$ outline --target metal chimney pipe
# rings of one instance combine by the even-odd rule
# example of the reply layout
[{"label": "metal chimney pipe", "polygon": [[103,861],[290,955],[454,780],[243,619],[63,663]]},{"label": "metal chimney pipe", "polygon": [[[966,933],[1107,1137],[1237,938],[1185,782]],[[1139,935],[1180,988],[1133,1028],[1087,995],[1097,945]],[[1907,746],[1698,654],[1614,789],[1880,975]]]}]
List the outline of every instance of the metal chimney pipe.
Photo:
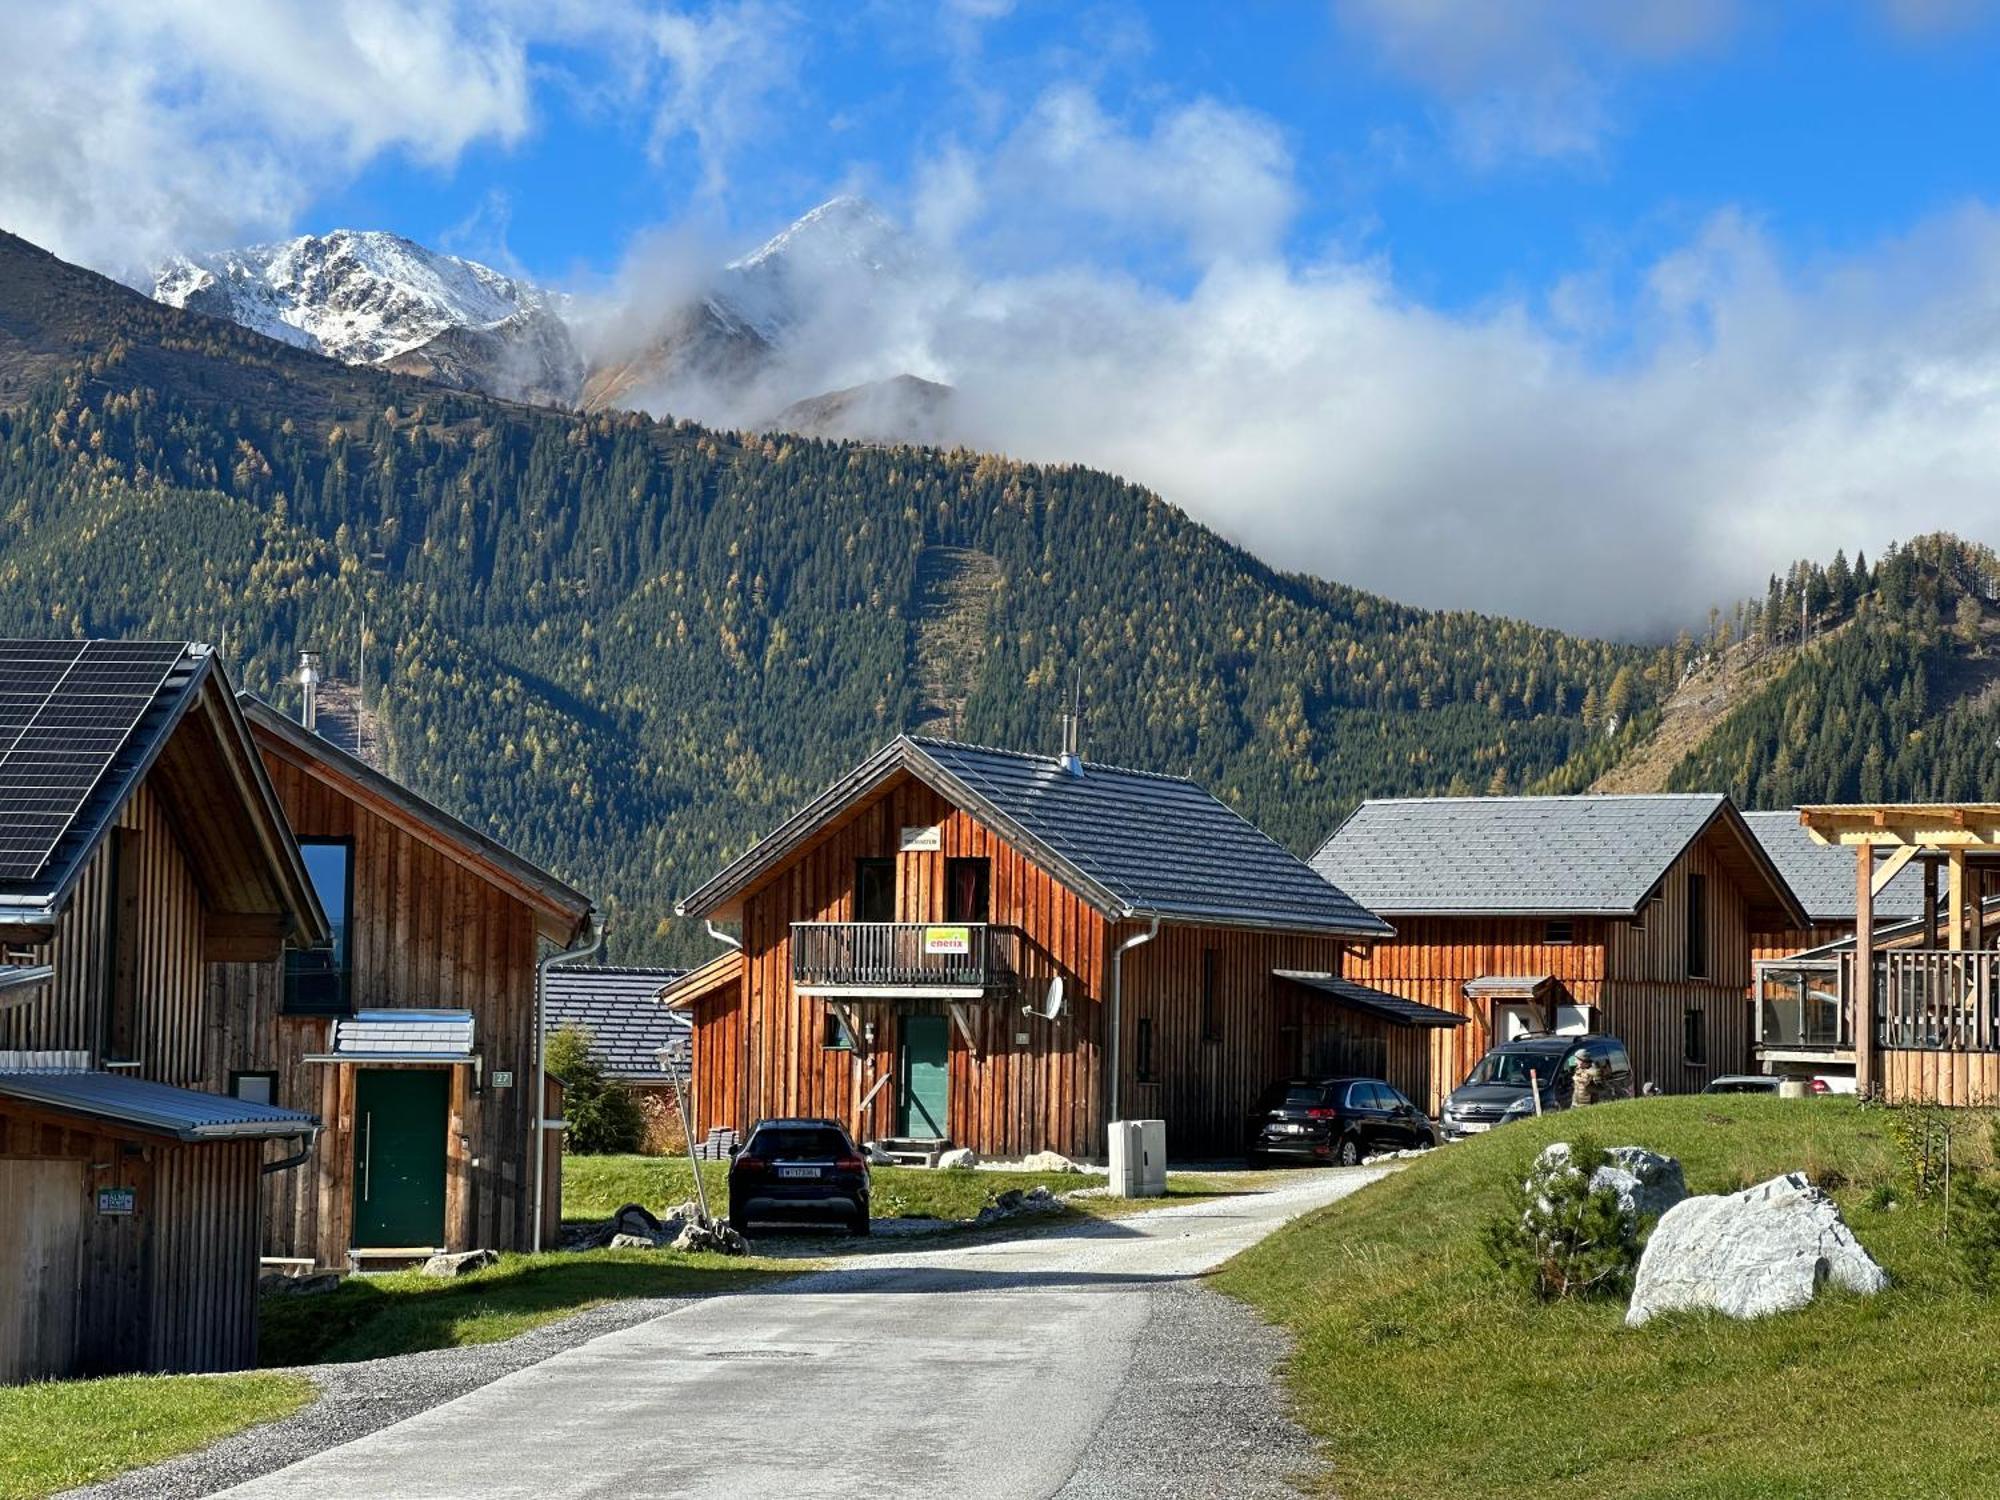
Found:
[{"label": "metal chimney pipe", "polygon": [[308,650],[301,652],[299,666],[294,678],[302,690],[301,723],[309,731],[316,731],[317,715],[317,692],[323,678],[320,668],[320,653]]}]

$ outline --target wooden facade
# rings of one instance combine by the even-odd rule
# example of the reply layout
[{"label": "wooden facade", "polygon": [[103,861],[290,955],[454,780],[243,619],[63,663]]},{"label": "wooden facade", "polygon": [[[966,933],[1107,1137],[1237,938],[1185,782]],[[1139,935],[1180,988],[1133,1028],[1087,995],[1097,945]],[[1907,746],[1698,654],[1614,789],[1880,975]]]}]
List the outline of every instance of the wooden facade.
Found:
[{"label": "wooden facade", "polygon": [[[804,1115],[839,1119],[864,1140],[902,1135],[900,1051],[911,1017],[949,1017],[948,1135],[951,1142],[1003,1159],[1049,1149],[1084,1158],[1103,1154],[1107,1127],[1107,1003],[1114,961],[1121,967],[1120,1115],[1164,1119],[1177,1156],[1239,1151],[1245,1116],[1259,1091],[1302,1066],[1321,1002],[1281,992],[1274,969],[1338,971],[1346,938],[1323,933],[1162,921],[1156,935],[1116,956],[1121,946],[1152,931],[1149,921],[1115,921],[973,813],[905,771],[828,818],[745,890],[736,904],[744,948],[693,973],[670,992],[693,1013],[696,1125],[747,1130],[758,1118]],[[955,860],[984,861],[987,920],[1007,944],[1015,982],[990,997],[963,1003],[893,993],[833,998],[800,993],[793,977],[793,924],[857,922],[857,868],[865,861],[891,862],[896,923],[940,923],[957,919],[947,906],[947,872]],[[1051,1021],[1027,1008],[1059,978],[1065,991],[1062,1013]],[[906,848],[905,829],[937,830],[920,848]],[[827,1045],[841,1039],[828,1015],[845,1024],[855,1046]]]},{"label": "wooden facade", "polygon": [[[1750,1068],[1756,1030],[1751,1000],[1751,913],[1769,907],[1768,895],[1753,901],[1742,865],[1723,830],[1716,826],[1673,858],[1637,915],[1436,916],[1389,914],[1397,935],[1348,960],[1345,973],[1360,982],[1468,1016],[1471,1025],[1434,1032],[1429,1108],[1436,1109],[1487,1048],[1504,1039],[1498,1009],[1511,1001],[1468,997],[1467,987],[1480,980],[1508,976],[1550,980],[1541,1025],[1554,1025],[1554,1006],[1587,1007],[1590,1027],[1621,1037],[1631,1054],[1636,1085],[1650,1083],[1667,1093],[1698,1092],[1712,1076]],[[1699,891],[1707,962],[1689,964],[1690,903]]]},{"label": "wooden facade", "polygon": [[[442,1239],[437,1246],[411,1248],[529,1250],[555,1242],[555,1229],[534,1225],[532,1196],[538,1133],[535,1109],[537,963],[543,940],[566,946],[586,924],[591,904],[575,892],[552,898],[553,878],[531,886],[439,816],[426,816],[410,795],[260,707],[250,718],[272,783],[299,840],[346,840],[351,852],[348,1000],[353,1011],[452,1009],[472,1012],[478,1063],[393,1065],[450,1068],[447,1115],[437,1146],[445,1161]],[[275,1074],[274,1103],[316,1114],[326,1128],[313,1167],[270,1179],[266,1191],[265,1254],[333,1267],[347,1266],[354,1239],[357,1063],[329,1062],[331,1017],[286,1013],[283,957],[262,963],[217,965],[210,975],[208,1012],[213,1029],[206,1086],[226,1091],[242,1073]],[[561,1202],[561,1157],[547,1156],[544,1199]]]},{"label": "wooden facade", "polygon": [[[258,1188],[263,1145],[258,1141],[187,1142],[0,1100],[0,1230],[0,1383],[125,1372],[201,1372],[241,1369],[255,1363]],[[130,1190],[131,1212],[100,1212],[99,1189]]]}]

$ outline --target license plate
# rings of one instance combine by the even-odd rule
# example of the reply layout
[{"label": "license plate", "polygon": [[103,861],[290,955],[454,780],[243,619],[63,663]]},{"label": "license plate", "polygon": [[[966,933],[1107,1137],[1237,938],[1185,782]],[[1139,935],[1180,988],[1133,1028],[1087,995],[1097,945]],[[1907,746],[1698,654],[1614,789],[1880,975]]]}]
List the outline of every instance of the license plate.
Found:
[{"label": "license plate", "polygon": [[778,1176],[782,1179],[817,1179],[821,1177],[821,1169],[817,1167],[792,1166],[778,1168]]},{"label": "license plate", "polygon": [[1486,1132],[1492,1128],[1492,1122],[1474,1121],[1462,1122],[1456,1127],[1460,1133],[1469,1134]]},{"label": "license plate", "polygon": [[1286,1122],[1276,1125],[1277,1131],[1282,1134],[1307,1134],[1309,1127],[1303,1124]]}]

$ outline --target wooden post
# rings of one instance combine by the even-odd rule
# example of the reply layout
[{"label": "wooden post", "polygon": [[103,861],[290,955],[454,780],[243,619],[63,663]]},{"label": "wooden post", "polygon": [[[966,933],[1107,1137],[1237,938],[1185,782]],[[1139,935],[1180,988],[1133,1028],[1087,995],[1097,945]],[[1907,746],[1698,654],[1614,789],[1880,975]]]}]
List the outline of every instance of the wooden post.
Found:
[{"label": "wooden post", "polygon": [[1938,866],[1936,859],[1927,857],[1923,860],[1924,876],[1924,899],[1923,903],[1924,947],[1929,950],[1939,947]]},{"label": "wooden post", "polygon": [[1858,1092],[1866,1097],[1876,1085],[1876,1031],[1874,1022],[1873,866],[1873,846],[1864,843],[1857,846],[1857,880],[1855,948],[1850,1000],[1850,1022]]},{"label": "wooden post", "polygon": [[1948,912],[1950,925],[1948,934],[1947,947],[1951,952],[1964,951],[1967,926],[1967,867],[1964,849],[1954,848],[1948,852]]}]

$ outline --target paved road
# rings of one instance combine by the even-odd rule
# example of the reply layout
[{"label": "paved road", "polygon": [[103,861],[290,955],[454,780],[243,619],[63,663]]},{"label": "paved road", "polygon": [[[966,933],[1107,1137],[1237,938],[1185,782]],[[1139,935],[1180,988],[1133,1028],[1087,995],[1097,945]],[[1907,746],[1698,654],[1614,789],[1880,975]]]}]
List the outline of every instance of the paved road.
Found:
[{"label": "paved road", "polygon": [[[1300,1174],[1267,1193],[1181,1206],[1017,1240],[894,1252],[766,1290],[714,1298],[569,1350],[419,1415],[226,1492],[247,1500],[620,1496],[837,1497],[923,1495],[953,1499],[1271,1492],[1249,1474],[1149,1476],[1145,1457],[1159,1445],[1190,1446],[1227,1464],[1254,1459],[1268,1438],[1295,1463],[1303,1454],[1268,1396],[1268,1344],[1235,1377],[1215,1373],[1260,1339],[1248,1315],[1189,1282],[1293,1217],[1354,1190],[1382,1173],[1379,1168]],[[1177,1369],[1173,1354],[1183,1335],[1199,1356],[1200,1375]]]}]

